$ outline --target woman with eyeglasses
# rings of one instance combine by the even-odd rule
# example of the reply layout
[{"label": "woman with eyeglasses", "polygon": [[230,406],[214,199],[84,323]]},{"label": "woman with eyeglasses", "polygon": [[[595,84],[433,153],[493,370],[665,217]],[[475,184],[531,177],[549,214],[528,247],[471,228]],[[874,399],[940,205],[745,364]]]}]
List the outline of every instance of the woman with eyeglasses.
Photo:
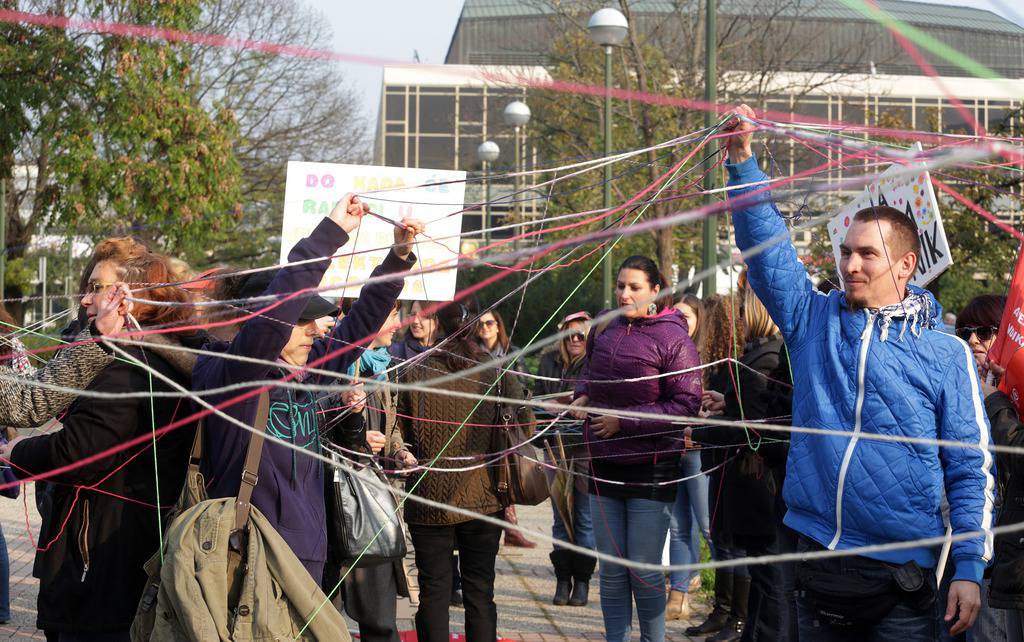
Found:
[{"label": "woman with eyeglasses", "polygon": [[140,335],[143,345],[126,345],[113,352],[118,358],[95,377],[87,389],[107,396],[79,396],[61,420],[62,430],[14,440],[0,450],[20,478],[48,471],[64,470],[48,479],[53,481],[51,514],[40,532],[40,541],[48,543],[37,554],[34,569],[39,581],[37,625],[60,640],[126,641],[147,577],[143,566],[158,549],[161,541],[156,512],[173,503],[183,484],[195,427],[183,426],[127,451],[105,454],[112,448],[136,438],[147,438],[155,428],[168,425],[190,413],[187,403],[172,396],[147,396],[178,391],[169,381],[188,391],[195,355],[180,348],[200,349],[204,335],[183,329],[193,321],[189,294],[175,286],[151,287],[176,280],[165,257],[141,249],[122,253],[109,246],[122,242],[116,238],[100,244],[96,255],[115,257],[96,261],[81,301],[89,321],[99,316],[116,281],[138,288],[147,287],[144,296],[155,304],[136,304],[132,312],[133,329],[183,328],[176,332]]},{"label": "woman with eyeglasses", "polygon": [[[955,334],[969,345],[978,366],[993,443],[1003,446],[1024,447],[1024,427],[1010,398],[996,387],[1003,370],[988,361],[988,352],[996,340],[1007,297],[994,294],[984,294],[975,297],[962,309],[956,320]],[[1024,640],[1022,621],[1024,614],[1024,555],[1019,542],[1021,533],[1010,533],[996,535],[994,560],[981,592],[981,607],[968,639],[985,640],[1003,639],[1010,640]],[[998,491],[996,495],[997,527],[1024,522],[1024,460],[1019,455],[996,453],[996,463]],[[948,567],[941,592],[946,593],[952,572]],[[947,627],[940,627],[945,639],[949,639]]]},{"label": "woman with eyeglasses", "polygon": [[[490,310],[481,314],[477,325],[477,337],[486,354],[493,358],[499,358],[511,353],[519,352],[519,348],[511,343],[503,318],[497,310]],[[524,363],[521,358],[516,358],[512,364],[504,364],[512,370],[522,372],[526,371]]]},{"label": "woman with eyeglasses", "polygon": [[999,328],[1004,306],[1006,302],[1006,297],[993,294],[984,294],[973,298],[964,308],[956,319],[955,334],[969,345],[976,361],[979,366],[985,365],[988,352],[992,346]]},{"label": "woman with eyeglasses", "polygon": [[[503,357],[511,352],[518,352],[519,348],[511,344],[503,319],[496,310],[489,310],[478,316],[476,336],[483,351],[484,361],[488,355],[494,360]],[[509,546],[527,548],[534,548],[537,544],[529,540],[518,531],[511,529],[505,529],[505,545]],[[516,359],[512,364],[502,363],[500,367],[521,372],[526,372],[524,362],[520,359]],[[517,514],[514,506],[510,506],[505,509],[505,520],[512,524],[518,524]],[[510,375],[515,376],[522,382],[522,378],[509,372]]]},{"label": "woman with eyeglasses", "polygon": [[[553,519],[552,536],[557,540],[569,542],[588,548],[594,548],[594,534],[587,490],[589,462],[585,452],[579,448],[580,436],[567,431],[549,440],[551,453],[560,467],[571,472],[571,488],[566,489],[566,501],[562,509],[571,512],[570,524],[566,524],[553,497],[552,504]],[[552,400],[568,403],[586,363],[586,337],[590,329],[591,315],[584,310],[567,315],[558,325],[559,332],[568,332],[553,348],[542,353],[536,383],[536,395],[554,395]],[[588,603],[589,583],[596,565],[595,558],[556,546],[550,555],[556,578],[556,588],[552,603],[556,605],[584,606]],[[564,449],[565,461],[559,458]]]}]

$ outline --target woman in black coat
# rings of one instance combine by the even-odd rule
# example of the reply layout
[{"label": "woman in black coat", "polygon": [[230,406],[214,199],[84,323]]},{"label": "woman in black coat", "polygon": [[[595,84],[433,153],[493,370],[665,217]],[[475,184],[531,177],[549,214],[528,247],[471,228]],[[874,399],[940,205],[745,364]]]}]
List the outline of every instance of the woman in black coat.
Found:
[{"label": "woman in black coat", "polygon": [[[719,495],[712,519],[712,534],[716,547],[722,546],[754,556],[795,551],[795,536],[782,522],[786,510],[781,496],[789,441],[783,433],[761,431],[740,426],[712,426],[693,431],[693,438],[703,444],[719,448],[727,459],[721,473]],[[746,340],[741,359],[742,366],[733,369],[724,393],[724,418],[745,421],[764,420],[770,423],[788,423],[791,410],[791,378],[785,344],[777,327],[760,301],[748,286],[744,294],[742,308]],[[748,579],[737,576],[734,580],[731,621],[714,640],[784,641],[796,640],[796,621],[792,596],[795,578],[791,564],[750,565]]]},{"label": "woman in black coat", "polygon": [[[1024,426],[1011,399],[996,387],[1003,370],[988,361],[988,352],[994,344],[1007,298],[993,293],[974,297],[958,314],[955,330],[956,335],[968,344],[978,365],[985,402],[985,410],[990,423],[993,444],[1004,446],[1024,447]],[[1024,533],[1017,531],[996,536],[993,562],[985,574],[981,608],[970,632],[971,639],[1024,640]],[[1024,456],[999,452],[996,456],[998,514],[996,521],[997,526],[1021,523],[1024,519]],[[943,639],[949,639],[944,626]],[[953,573],[947,568],[946,579]],[[945,582],[943,589],[948,590]]]},{"label": "woman in black coat", "polygon": [[[156,463],[150,440],[109,455],[106,451],[189,415],[188,402],[174,397],[101,398],[82,396],[69,407],[60,431],[14,440],[8,449],[13,470],[22,478],[71,465],[70,469],[47,478],[54,483],[52,517],[42,528],[34,572],[40,580],[37,615],[38,628],[58,633],[58,639],[126,641],[146,578],[142,565],[159,549],[158,507],[171,507],[181,492],[195,429],[189,425],[155,437]],[[119,358],[97,375],[86,391],[121,393],[175,390],[166,381],[137,364],[144,364],[188,390],[194,355],[173,349],[178,346],[201,347],[200,335],[171,333],[145,335],[146,347],[124,347],[131,358]],[[82,303],[92,319],[97,309],[97,294],[116,281],[142,285],[175,281],[164,257],[144,251],[121,262],[102,261],[94,268]],[[137,305],[133,314],[142,327],[189,322],[189,307]],[[184,304],[189,296],[178,287],[147,289],[146,299]],[[98,454],[100,458],[78,465],[81,461]]]}]

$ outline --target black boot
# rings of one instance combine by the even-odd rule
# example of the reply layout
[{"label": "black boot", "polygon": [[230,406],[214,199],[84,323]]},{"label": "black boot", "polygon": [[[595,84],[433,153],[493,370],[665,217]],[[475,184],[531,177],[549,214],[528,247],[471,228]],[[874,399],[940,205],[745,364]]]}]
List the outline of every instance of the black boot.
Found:
[{"label": "black boot", "polygon": [[597,561],[595,557],[575,552],[571,552],[571,572],[574,582],[589,582],[595,570]]},{"label": "black boot", "polygon": [[570,592],[572,588],[572,584],[570,580],[557,580],[555,592],[552,602],[553,605],[563,606],[568,604],[570,597]]},{"label": "black boot", "polygon": [[724,628],[714,635],[706,638],[705,642],[738,642],[742,638],[745,622],[734,618],[730,617]]},{"label": "black boot", "polygon": [[588,602],[589,586],[589,580],[574,579],[572,592],[568,602],[569,605],[577,607],[586,606]]},{"label": "black boot", "polygon": [[729,619],[725,627],[716,635],[708,638],[705,642],[736,642],[740,640],[747,622],[750,581],[750,577],[735,577],[733,583],[733,594],[732,607]]},{"label": "black boot", "polygon": [[688,627],[685,631],[686,636],[707,636],[721,631],[729,621],[732,609],[734,576],[730,571],[716,570],[715,579],[715,588],[714,607],[706,620],[697,626]]},{"label": "black boot", "polygon": [[552,600],[552,604],[561,606],[565,605],[569,602],[572,585],[571,581],[572,577],[572,560],[573,552],[565,549],[556,548],[549,555],[555,572],[556,580],[556,588],[554,596]]}]

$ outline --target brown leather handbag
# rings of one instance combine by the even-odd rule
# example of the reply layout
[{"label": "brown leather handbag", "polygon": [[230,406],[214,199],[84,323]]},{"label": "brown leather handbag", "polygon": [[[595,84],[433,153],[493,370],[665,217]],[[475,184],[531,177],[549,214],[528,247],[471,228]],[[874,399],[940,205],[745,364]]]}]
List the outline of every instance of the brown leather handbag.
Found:
[{"label": "brown leather handbag", "polygon": [[[503,506],[520,505],[537,505],[549,498],[548,481],[540,461],[540,451],[533,443],[525,444],[534,431],[536,423],[532,410],[524,403],[513,406],[505,403],[496,403],[496,417],[492,440],[492,452],[508,452],[491,468],[497,495]],[[510,397],[522,399],[526,396],[521,384],[506,386],[509,375],[502,375],[498,380],[496,395],[503,397],[507,388]]]}]

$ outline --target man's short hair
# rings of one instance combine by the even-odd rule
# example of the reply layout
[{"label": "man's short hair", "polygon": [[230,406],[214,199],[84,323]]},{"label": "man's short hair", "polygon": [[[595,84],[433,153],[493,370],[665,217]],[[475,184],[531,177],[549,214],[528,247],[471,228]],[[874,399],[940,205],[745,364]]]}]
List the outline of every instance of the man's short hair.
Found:
[{"label": "man's short hair", "polygon": [[884,239],[900,257],[911,251],[920,261],[921,245],[916,224],[913,220],[901,211],[889,206],[873,206],[859,210],[854,216],[854,220],[864,222],[886,221],[890,224],[891,232],[888,238]]}]

